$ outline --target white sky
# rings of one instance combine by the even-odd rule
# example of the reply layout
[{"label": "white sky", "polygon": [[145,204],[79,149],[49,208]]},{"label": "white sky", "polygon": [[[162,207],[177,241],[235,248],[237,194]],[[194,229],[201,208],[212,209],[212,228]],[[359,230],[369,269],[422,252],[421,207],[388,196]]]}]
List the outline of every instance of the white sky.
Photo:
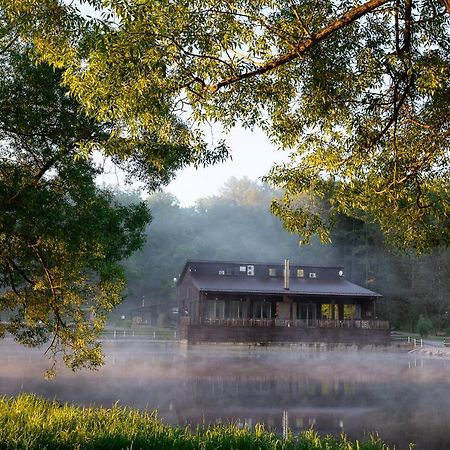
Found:
[{"label": "white sky", "polygon": [[[224,138],[231,149],[232,160],[228,160],[224,163],[197,169],[189,167],[178,172],[175,179],[163,190],[173,194],[179,199],[181,206],[192,206],[197,199],[217,194],[219,190],[230,177],[240,178],[247,177],[252,180],[257,180],[267,173],[274,163],[288,161],[288,152],[278,151],[261,130],[249,131],[237,126]],[[220,133],[215,132],[214,139],[217,142],[221,136]]]},{"label": "white sky", "polygon": [[[223,135],[218,127],[214,127],[213,134],[204,136],[207,142],[217,142],[224,137],[231,150],[232,159],[224,163],[197,169],[190,167],[178,171],[174,180],[162,190],[171,193],[177,197],[182,207],[193,206],[197,199],[218,194],[221,187],[232,177],[241,178],[246,177],[252,180],[258,180],[269,171],[273,164],[287,161],[289,152],[277,150],[261,130],[250,131],[239,127],[234,128],[227,136]],[[132,185],[126,184],[124,180],[125,175],[121,171],[114,167],[110,161],[103,161],[104,173],[98,179],[99,184],[113,185],[123,189],[140,189],[138,184]],[[147,196],[143,192],[143,197]]]}]

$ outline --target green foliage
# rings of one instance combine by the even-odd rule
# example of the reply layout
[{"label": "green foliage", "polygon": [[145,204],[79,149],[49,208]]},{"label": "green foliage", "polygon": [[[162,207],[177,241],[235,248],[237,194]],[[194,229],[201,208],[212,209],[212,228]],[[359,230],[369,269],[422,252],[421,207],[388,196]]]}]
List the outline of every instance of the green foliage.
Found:
[{"label": "green foliage", "polygon": [[[159,151],[152,151],[154,166],[167,159],[184,163],[209,163],[221,158],[227,152],[221,142],[216,152],[208,152],[198,124],[219,121],[228,129],[240,121],[245,127],[261,126],[276,143],[292,152],[292,163],[274,168],[267,179],[286,190],[284,198],[273,203],[273,212],[281,217],[289,229],[301,231],[306,240],[315,233],[327,241],[337,213],[341,213],[377,223],[390,241],[402,249],[413,248],[418,252],[450,242],[449,211],[449,178],[450,22],[449,0],[374,0],[278,1],[268,0],[222,1],[116,0],[83,2],[96,9],[97,18],[84,17],[74,4],[55,0],[0,0],[5,17],[22,39],[33,43],[38,58],[64,70],[63,80],[90,115],[112,123],[111,143],[115,145],[125,129],[128,136],[138,140],[150,136],[161,146]],[[326,215],[308,202],[298,202],[299,195],[328,200],[330,207]],[[119,158],[136,156],[130,146],[122,145],[120,151],[111,146],[108,150]]]},{"label": "green foliage", "polygon": [[67,92],[59,87],[60,73],[45,65],[36,65],[28,57],[29,49],[12,41],[8,51],[1,54],[0,75],[2,82],[0,89],[0,202],[2,209],[0,220],[0,309],[3,313],[1,331],[11,333],[18,342],[28,346],[46,345],[53,363],[47,374],[53,376],[59,356],[72,369],[83,367],[95,368],[102,363],[101,349],[96,339],[103,326],[108,312],[121,301],[125,281],[123,271],[118,262],[142,246],[144,237],[143,230],[150,217],[144,203],[121,206],[115,202],[111,193],[96,187],[95,180],[100,170],[91,157],[77,157],[79,142],[88,139],[101,143],[108,139],[108,125],[99,123],[83,114],[75,101],[67,96]]},{"label": "green foliage", "polygon": [[428,318],[424,317],[421,315],[416,325],[416,331],[421,335],[419,336],[424,337],[429,335],[433,329],[433,325],[432,321]]},{"label": "green foliage", "polygon": [[187,450],[237,449],[282,450],[354,450],[390,450],[379,438],[373,436],[365,442],[351,441],[344,435],[338,438],[330,436],[320,437],[312,430],[302,433],[297,437],[290,435],[287,440],[283,440],[273,432],[265,430],[263,426],[257,424],[254,430],[239,427],[235,424],[214,426],[193,431],[188,427],[183,428],[166,425],[157,418],[156,412],[150,413],[115,406],[107,409],[97,408],[85,408],[49,402],[35,396],[23,395],[15,399],[1,398],[0,403],[0,447],[12,450],[39,450],[45,448],[49,450],[67,450],[76,448],[80,450],[101,449],[116,450],[128,449]]}]

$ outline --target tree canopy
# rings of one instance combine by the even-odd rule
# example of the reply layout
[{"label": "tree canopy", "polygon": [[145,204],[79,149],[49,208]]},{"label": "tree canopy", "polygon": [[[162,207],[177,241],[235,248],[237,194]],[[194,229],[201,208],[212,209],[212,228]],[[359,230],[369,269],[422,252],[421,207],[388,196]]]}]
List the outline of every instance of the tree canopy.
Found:
[{"label": "tree canopy", "polygon": [[27,55],[28,47],[12,45],[1,55],[0,74],[0,201],[2,213],[0,219],[0,310],[2,314],[1,335],[8,331],[22,344],[30,346],[46,345],[54,365],[61,357],[70,368],[97,367],[102,361],[100,345],[95,341],[108,313],[121,300],[124,283],[124,274],[118,262],[142,245],[144,240],[143,230],[150,217],[144,203],[124,207],[114,202],[111,193],[96,187],[95,178],[101,169],[89,158],[76,158],[78,151],[77,143],[89,138],[100,143],[108,138],[107,126],[80,113],[77,103],[68,97],[60,85],[60,71],[55,71],[47,65],[35,65]]},{"label": "tree canopy", "polygon": [[[449,243],[449,189],[450,9],[449,0],[327,0],[319,2],[292,0],[274,1],[268,0],[246,1],[90,0],[82,3],[97,11],[92,18],[72,4],[55,0],[0,0],[7,21],[14,24],[18,36],[33,43],[39,59],[64,70],[63,82],[91,116],[119,124],[112,138],[117,139],[125,129],[129,136],[150,135],[169,146],[177,141],[193,149],[191,155],[204,155],[206,145],[198,128],[201,123],[218,121],[229,128],[239,121],[246,127],[261,126],[276,143],[292,152],[291,163],[273,168],[267,179],[286,190],[286,197],[273,203],[272,208],[289,229],[301,232],[306,239],[316,232],[325,240],[338,212],[378,223],[387,237],[401,248],[412,247],[418,251]],[[326,212],[296,200],[301,192],[326,199],[330,207]],[[163,146],[158,156],[167,155]],[[219,145],[222,157],[226,150]]]}]

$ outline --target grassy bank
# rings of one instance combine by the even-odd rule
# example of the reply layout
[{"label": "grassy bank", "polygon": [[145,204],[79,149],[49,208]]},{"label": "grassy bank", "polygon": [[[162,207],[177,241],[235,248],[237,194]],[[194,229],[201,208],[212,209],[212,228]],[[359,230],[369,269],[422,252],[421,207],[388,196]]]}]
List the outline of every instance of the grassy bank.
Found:
[{"label": "grassy bank", "polygon": [[310,450],[314,449],[339,450],[390,450],[377,437],[365,442],[352,442],[345,438],[319,437],[314,431],[306,431],[298,436],[283,440],[273,432],[267,431],[261,426],[256,426],[254,430],[241,429],[234,425],[212,427],[207,429],[195,429],[169,426],[161,422],[155,414],[121,407],[105,408],[86,408],[67,405],[60,405],[32,395],[23,395],[16,398],[0,398],[0,449],[23,450],[66,450],[70,449],[85,450],[153,449],[157,450],[174,449],[192,450],[247,449],[287,449]]}]

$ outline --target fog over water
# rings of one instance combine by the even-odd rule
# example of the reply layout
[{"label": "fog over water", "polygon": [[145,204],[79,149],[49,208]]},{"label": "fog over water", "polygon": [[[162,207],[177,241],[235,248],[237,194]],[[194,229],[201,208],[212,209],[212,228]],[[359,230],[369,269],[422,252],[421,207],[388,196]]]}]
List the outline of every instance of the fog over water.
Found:
[{"label": "fog over water", "polygon": [[281,433],[283,411],[287,411],[290,429],[294,432],[313,427],[322,434],[329,433],[338,434],[343,431],[353,438],[363,438],[365,434],[376,431],[389,444],[405,450],[412,441],[419,450],[450,449],[448,426],[450,422],[450,360],[418,357],[407,353],[326,351],[309,351],[296,348],[235,348],[213,347],[179,348],[176,344],[159,346],[147,342],[113,341],[105,343],[106,365],[97,372],[83,371],[74,373],[63,369],[54,380],[47,381],[43,377],[47,362],[40,351],[24,349],[7,340],[0,342],[0,394],[15,395],[21,392],[35,393],[51,399],[85,405],[110,406],[118,401],[120,405],[159,410],[158,414],[164,421],[174,424],[207,424],[219,421],[237,421],[244,426],[254,426],[258,421]]}]

